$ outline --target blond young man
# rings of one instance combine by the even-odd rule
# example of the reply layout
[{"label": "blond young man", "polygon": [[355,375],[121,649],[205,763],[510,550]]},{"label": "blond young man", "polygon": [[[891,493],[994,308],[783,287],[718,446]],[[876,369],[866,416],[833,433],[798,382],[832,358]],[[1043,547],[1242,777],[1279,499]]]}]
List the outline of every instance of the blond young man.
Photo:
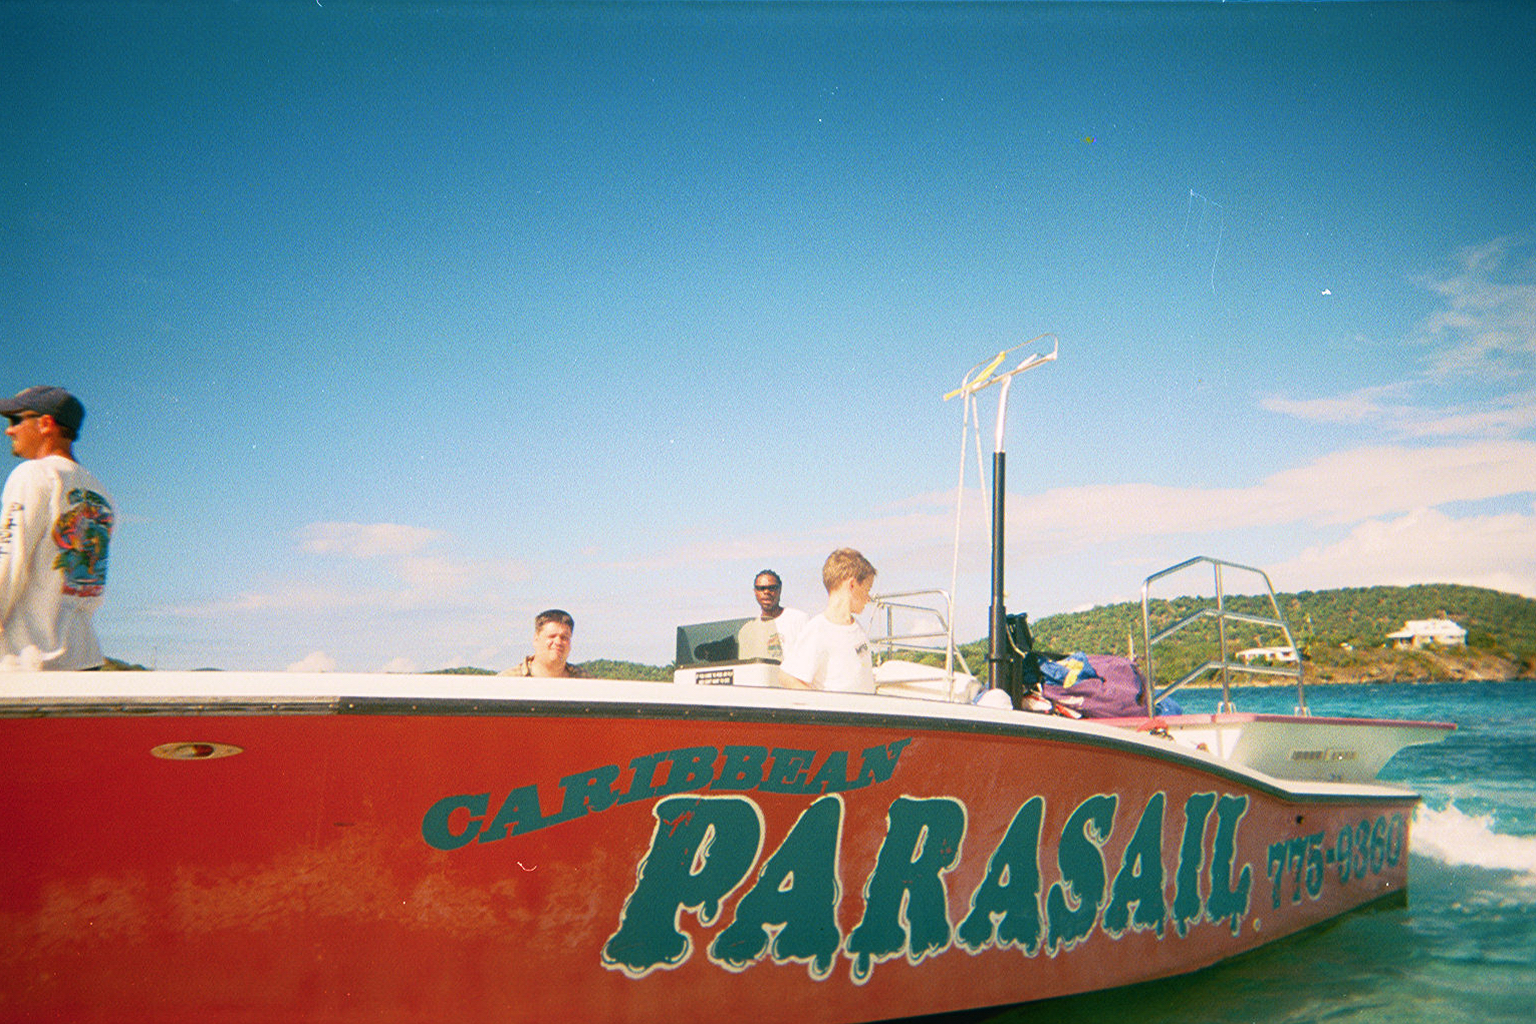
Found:
[{"label": "blond young man", "polygon": [[876,692],[868,637],[854,617],[866,608],[876,573],[875,568],[862,554],[852,548],[840,548],[830,554],[823,566],[823,581],[828,593],[828,602],[825,611],[811,618],[796,636],[781,665],[781,684],[792,687],[872,694]]}]

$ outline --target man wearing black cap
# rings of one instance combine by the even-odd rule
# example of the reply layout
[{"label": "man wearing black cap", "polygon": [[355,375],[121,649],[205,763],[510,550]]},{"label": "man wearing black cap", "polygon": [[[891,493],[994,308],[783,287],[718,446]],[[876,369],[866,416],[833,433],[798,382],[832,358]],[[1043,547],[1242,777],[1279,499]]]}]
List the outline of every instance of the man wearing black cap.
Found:
[{"label": "man wearing black cap", "polygon": [[0,495],[0,670],[87,669],[100,667],[104,660],[90,620],[104,593],[109,540],[114,519],[113,505],[103,485],[74,459],[72,447],[85,415],[81,402],[62,388],[38,385],[0,402],[14,454],[25,461],[11,472]]}]

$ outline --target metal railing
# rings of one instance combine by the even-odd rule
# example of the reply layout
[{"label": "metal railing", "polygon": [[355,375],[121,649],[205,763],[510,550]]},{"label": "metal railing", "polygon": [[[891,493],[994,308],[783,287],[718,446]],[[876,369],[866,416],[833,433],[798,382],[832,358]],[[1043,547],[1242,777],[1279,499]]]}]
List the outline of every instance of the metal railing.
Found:
[{"label": "metal railing", "polygon": [[[1297,689],[1297,715],[1307,715],[1303,683],[1302,652],[1297,646],[1287,621],[1280,609],[1269,577],[1263,570],[1206,556],[1198,556],[1147,577],[1142,586],[1142,606],[1147,713],[1152,717],[1157,702],[1187,684],[1209,673],[1219,671],[1222,688],[1221,711],[1228,712],[1235,710],[1230,698],[1230,674],[1235,671],[1251,675],[1285,676],[1294,678]],[[1201,564],[1212,566],[1215,586],[1214,607],[1201,608],[1153,634],[1151,625],[1150,588],[1153,583]],[[1215,620],[1218,642],[1218,659],[1206,661],[1161,690],[1156,689],[1154,671],[1154,650],[1156,645],[1193,624],[1207,620]],[[1285,645],[1295,656],[1295,667],[1251,664],[1232,660],[1228,645],[1227,623],[1241,623],[1279,630],[1285,636]],[[1227,608],[1223,569],[1253,574],[1262,579],[1273,617],[1233,611]]]},{"label": "metal railing", "polygon": [[[955,644],[953,634],[953,603],[948,591],[933,589],[871,596],[875,616],[871,623],[871,651],[888,657],[901,651],[944,656],[944,674],[953,698],[953,681],[957,660],[966,675],[974,675],[963,655]],[[898,616],[911,616],[911,621],[900,621],[900,625],[911,631],[897,632]],[[935,624],[933,629],[923,629],[924,620],[931,620]],[[917,603],[914,598],[930,598],[929,603]],[[884,632],[876,628],[883,618]]]}]

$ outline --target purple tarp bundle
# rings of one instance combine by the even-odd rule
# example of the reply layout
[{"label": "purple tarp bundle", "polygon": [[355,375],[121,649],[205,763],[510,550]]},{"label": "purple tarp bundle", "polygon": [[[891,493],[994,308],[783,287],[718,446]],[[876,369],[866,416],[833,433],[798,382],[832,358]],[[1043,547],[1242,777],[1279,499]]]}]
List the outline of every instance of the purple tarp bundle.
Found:
[{"label": "purple tarp bundle", "polygon": [[1047,675],[1042,689],[1045,697],[1088,718],[1132,717],[1145,714],[1144,695],[1144,678],[1133,661],[1124,657],[1105,655],[1074,655],[1072,660],[1083,660],[1091,671],[1067,672],[1062,683],[1049,678],[1051,674],[1043,664],[1042,669]]}]

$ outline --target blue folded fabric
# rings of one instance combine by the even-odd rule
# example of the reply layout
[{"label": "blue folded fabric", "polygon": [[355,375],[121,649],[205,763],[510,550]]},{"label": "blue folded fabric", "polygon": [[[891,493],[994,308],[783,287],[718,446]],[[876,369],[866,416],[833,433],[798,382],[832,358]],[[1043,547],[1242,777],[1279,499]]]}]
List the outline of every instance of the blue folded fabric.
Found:
[{"label": "blue folded fabric", "polygon": [[1069,657],[1056,662],[1041,662],[1040,667],[1041,674],[1048,681],[1069,689],[1080,680],[1100,678],[1090,663],[1087,654],[1076,652]]}]

